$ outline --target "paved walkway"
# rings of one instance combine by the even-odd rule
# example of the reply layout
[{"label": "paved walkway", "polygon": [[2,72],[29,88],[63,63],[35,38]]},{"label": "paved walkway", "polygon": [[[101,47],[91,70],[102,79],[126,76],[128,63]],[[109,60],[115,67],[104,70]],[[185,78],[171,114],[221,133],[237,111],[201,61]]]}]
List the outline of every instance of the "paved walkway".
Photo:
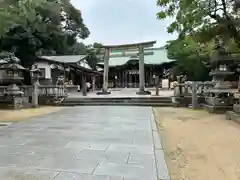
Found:
[{"label": "paved walkway", "polygon": [[157,176],[160,180],[168,180],[168,174],[164,159],[162,150],[153,117],[152,111],[150,107],[100,107],[73,107],[64,109],[59,112],[36,118],[9,126],[0,128],[0,179],[9,180],[157,180]]},{"label": "paved walkway", "polygon": [[102,98],[100,97],[109,98],[115,98],[132,97],[144,97],[142,98],[150,97],[154,98],[161,97],[170,97],[174,95],[174,94],[173,90],[160,90],[159,92],[159,96],[155,96],[155,90],[154,88],[148,89],[151,91],[152,95],[138,95],[135,93],[139,91],[139,89],[137,88],[125,88],[121,89],[110,89],[108,90],[112,93],[108,95],[97,95],[96,92],[91,92],[87,93],[87,96],[82,96],[82,92],[78,92],[74,91],[70,92],[69,97],[72,98],[82,98],[80,97],[89,98]]}]

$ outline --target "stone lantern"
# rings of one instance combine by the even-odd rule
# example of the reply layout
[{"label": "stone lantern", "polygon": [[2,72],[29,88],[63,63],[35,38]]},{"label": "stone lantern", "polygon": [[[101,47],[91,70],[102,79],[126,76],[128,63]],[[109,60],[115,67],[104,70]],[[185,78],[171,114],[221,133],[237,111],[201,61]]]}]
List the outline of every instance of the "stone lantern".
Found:
[{"label": "stone lantern", "polygon": [[32,105],[33,107],[37,107],[38,105],[38,104],[39,88],[38,88],[40,84],[39,83],[39,78],[41,74],[41,72],[37,65],[34,65],[30,72],[31,72],[31,76],[33,85],[32,98]]},{"label": "stone lantern", "polygon": [[216,43],[216,45],[217,45],[215,49],[216,50],[211,59],[210,64],[211,69],[210,75],[213,76],[213,79],[215,83],[215,86],[208,91],[208,95],[205,99],[206,103],[204,105],[205,109],[210,112],[224,112],[232,108],[235,101],[234,94],[236,90],[231,88],[231,84],[227,81],[226,82],[225,78],[235,73],[230,70],[230,66],[235,64],[236,59],[229,54],[226,53],[224,48],[219,39]]},{"label": "stone lantern", "polygon": [[33,81],[33,85],[35,83],[39,84],[39,82],[38,81],[41,75],[41,72],[37,65],[34,65],[30,72],[31,72],[31,77]]},{"label": "stone lantern", "polygon": [[9,54],[7,58],[4,59],[7,59],[5,64],[4,62],[0,67],[0,70],[3,70],[5,75],[3,78],[3,81],[8,84],[9,84],[6,90],[6,92],[4,92],[5,98],[6,96],[6,101],[9,103],[12,108],[22,108],[23,104],[23,94],[24,94],[17,85],[18,84],[24,79],[22,73],[22,72],[26,69],[19,64],[18,65],[18,60],[13,54]]},{"label": "stone lantern", "polygon": [[[239,76],[238,85],[238,90],[236,94],[235,95],[238,100],[233,106],[233,111],[228,111],[226,114],[227,119],[229,120],[233,120],[237,122],[240,122],[240,76]],[[240,70],[240,65],[238,62],[237,67],[237,73],[239,74]],[[235,58],[240,59],[240,55],[239,55]]]}]

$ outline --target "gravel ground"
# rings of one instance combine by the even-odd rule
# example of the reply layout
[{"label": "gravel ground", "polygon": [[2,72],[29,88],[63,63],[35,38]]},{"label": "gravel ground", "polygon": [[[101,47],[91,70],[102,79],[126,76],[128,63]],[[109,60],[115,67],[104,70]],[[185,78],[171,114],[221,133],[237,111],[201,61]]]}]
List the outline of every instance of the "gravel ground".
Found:
[{"label": "gravel ground", "polygon": [[157,118],[158,128],[162,138],[165,152],[165,156],[172,180],[215,180],[213,179],[222,180],[240,180],[240,124],[230,121],[225,120],[225,115],[213,115],[201,110],[195,111],[189,109],[177,108],[155,108],[154,110]]}]

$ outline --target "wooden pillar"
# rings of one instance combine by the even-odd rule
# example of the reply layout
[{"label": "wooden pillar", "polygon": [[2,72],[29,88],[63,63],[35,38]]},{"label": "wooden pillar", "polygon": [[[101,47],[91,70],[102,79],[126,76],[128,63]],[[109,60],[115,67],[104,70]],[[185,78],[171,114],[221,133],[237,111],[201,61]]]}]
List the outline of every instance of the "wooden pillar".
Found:
[{"label": "wooden pillar", "polygon": [[145,91],[145,80],[144,65],[144,50],[143,46],[139,46],[139,92],[136,93],[139,94],[146,94]]},{"label": "wooden pillar", "polygon": [[123,89],[124,85],[124,72],[122,70],[121,75],[121,86]]},{"label": "wooden pillar", "polygon": [[[147,82],[148,79],[147,72],[147,71],[145,71],[145,84],[149,84]],[[146,86],[147,86],[148,85],[146,85]]]},{"label": "wooden pillar", "polygon": [[156,76],[155,80],[156,88],[156,96],[159,96],[159,76]]},{"label": "wooden pillar", "polygon": [[121,71],[119,69],[118,74],[118,87],[121,87]]},{"label": "wooden pillar", "polygon": [[104,61],[104,70],[103,85],[103,93],[109,94],[108,89],[108,81],[109,65],[109,61],[110,51],[107,47],[105,50]]},{"label": "wooden pillar", "polygon": [[132,88],[133,87],[132,84],[132,75],[133,74],[129,73],[128,74],[129,79],[128,77],[129,81],[129,85],[131,86],[128,86]]},{"label": "wooden pillar", "polygon": [[87,90],[86,79],[86,75],[83,75],[82,78],[82,94],[83,96],[87,96]]},{"label": "wooden pillar", "polygon": [[117,69],[116,74],[116,78],[117,76],[116,83],[116,89],[119,85],[119,73]]},{"label": "wooden pillar", "polygon": [[124,88],[124,71],[122,71],[122,77],[121,75],[122,79],[122,88]]},{"label": "wooden pillar", "polygon": [[125,87],[128,87],[128,71],[126,71],[125,74]]},{"label": "wooden pillar", "polygon": [[152,68],[149,75],[150,83],[150,84],[154,86],[153,75]]},{"label": "wooden pillar", "polygon": [[134,75],[135,81],[135,87],[138,88],[139,87],[139,83],[137,81],[139,74],[135,73]]}]

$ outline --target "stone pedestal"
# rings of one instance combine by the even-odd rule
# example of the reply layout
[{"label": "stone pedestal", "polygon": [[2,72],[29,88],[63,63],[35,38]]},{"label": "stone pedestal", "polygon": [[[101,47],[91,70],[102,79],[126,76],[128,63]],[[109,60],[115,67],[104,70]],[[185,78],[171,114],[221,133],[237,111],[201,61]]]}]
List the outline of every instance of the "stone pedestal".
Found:
[{"label": "stone pedestal", "polygon": [[20,109],[23,108],[23,92],[19,90],[21,89],[15,84],[13,84],[8,86],[7,91],[5,94],[6,98],[6,103],[7,107],[6,108],[16,109]]},{"label": "stone pedestal", "polygon": [[232,106],[233,102],[231,103],[226,101],[225,102],[223,98],[215,97],[206,97],[205,99],[206,103],[204,104],[203,105],[204,109],[205,109],[210,113],[225,113],[227,111],[232,110],[233,104]]},{"label": "stone pedestal", "polygon": [[240,123],[240,104],[234,104],[233,107],[233,111],[227,111],[226,113],[226,117],[228,120],[232,120],[236,122]]}]

